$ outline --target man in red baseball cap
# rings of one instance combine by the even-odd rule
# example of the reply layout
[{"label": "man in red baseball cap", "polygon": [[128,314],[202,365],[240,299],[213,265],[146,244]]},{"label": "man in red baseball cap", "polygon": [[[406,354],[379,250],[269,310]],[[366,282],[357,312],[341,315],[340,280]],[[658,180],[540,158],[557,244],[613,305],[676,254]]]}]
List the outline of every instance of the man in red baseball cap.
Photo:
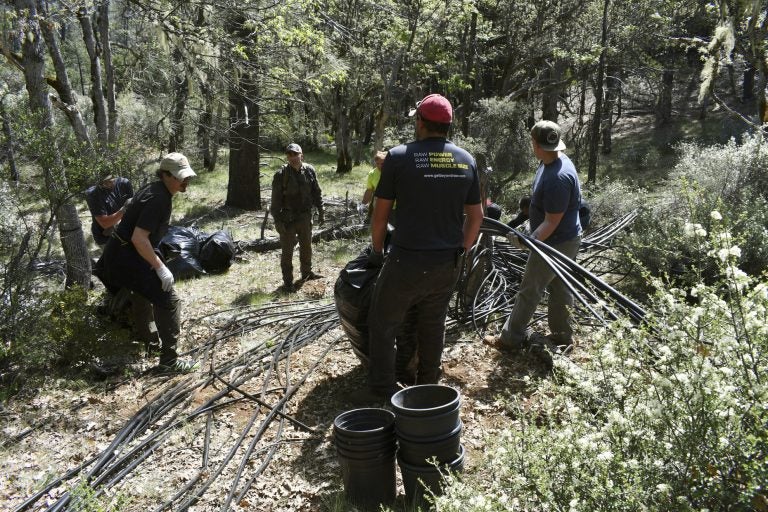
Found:
[{"label": "man in red baseball cap", "polygon": [[[396,347],[395,340],[407,314],[417,340],[418,362],[416,384],[437,384],[441,373],[441,361],[448,304],[463,264],[464,254],[475,243],[483,217],[476,164],[473,156],[447,139],[452,120],[452,107],[448,99],[438,94],[430,94],[418,103],[410,115],[415,118],[416,140],[390,149],[382,165],[381,177],[375,193],[376,201],[372,222],[372,239],[368,267],[383,266],[376,282],[369,311],[369,364],[368,389],[363,389],[353,400],[357,402],[385,402],[397,389],[395,374]],[[384,262],[384,243],[389,213],[396,200],[398,221]]]},{"label": "man in red baseball cap", "polygon": [[419,113],[420,118],[439,123],[451,125],[452,121],[452,107],[448,99],[438,94],[430,94],[416,104],[415,108],[410,110],[409,116],[412,117]]}]

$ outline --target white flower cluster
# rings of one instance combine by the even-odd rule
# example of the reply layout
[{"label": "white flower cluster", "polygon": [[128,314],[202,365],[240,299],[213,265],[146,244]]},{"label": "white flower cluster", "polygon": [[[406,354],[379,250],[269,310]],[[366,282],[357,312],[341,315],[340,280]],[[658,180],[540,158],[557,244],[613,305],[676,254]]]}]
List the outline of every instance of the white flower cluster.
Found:
[{"label": "white flower cluster", "polygon": [[[644,326],[632,326],[620,322],[600,332],[590,342],[589,355],[557,368],[557,383],[549,379],[527,381],[537,400],[515,408],[515,423],[495,438],[504,447],[488,450],[489,464],[474,477],[466,474],[461,485],[448,488],[437,504],[438,510],[564,510],[583,511],[612,509],[620,502],[623,510],[694,509],[697,503],[727,503],[750,509],[752,495],[743,488],[759,489],[768,479],[768,467],[742,466],[760,457],[763,421],[768,415],[768,282],[756,282],[733,264],[741,254],[731,237],[714,235],[709,243],[723,243],[728,257],[720,258],[722,282],[665,290],[659,294]],[[702,236],[703,229],[691,223],[693,236]],[[723,220],[719,212],[712,212],[712,221]],[[727,479],[734,474],[742,475],[738,483]]]},{"label": "white flower cluster", "polygon": [[686,222],[684,226],[684,235],[689,238],[697,237],[702,238],[707,236],[707,232],[700,223],[692,223]]}]

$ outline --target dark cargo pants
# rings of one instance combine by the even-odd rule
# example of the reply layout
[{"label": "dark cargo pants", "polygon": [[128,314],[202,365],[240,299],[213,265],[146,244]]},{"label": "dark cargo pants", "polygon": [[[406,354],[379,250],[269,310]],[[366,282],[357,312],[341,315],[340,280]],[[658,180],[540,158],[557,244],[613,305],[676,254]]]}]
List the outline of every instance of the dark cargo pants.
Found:
[{"label": "dark cargo pants", "polygon": [[[102,269],[99,276],[107,287],[125,288],[130,290],[140,297],[134,297],[140,303],[138,308],[147,318],[142,321],[147,324],[152,321],[150,314],[154,319],[161,342],[160,364],[172,365],[177,359],[176,349],[180,332],[180,300],[173,287],[169,292],[163,291],[160,279],[155,272],[130,243],[123,243],[112,237],[106,245],[98,266]],[[151,310],[143,304],[141,298],[151,305]]]},{"label": "dark cargo pants", "polygon": [[453,250],[449,260],[435,262],[435,254],[424,252],[388,256],[375,285],[368,317],[370,338],[369,347],[369,370],[368,385],[376,393],[390,393],[395,387],[396,348],[395,341],[407,314],[415,330],[418,358],[416,384],[436,383],[439,378],[445,331],[445,321],[449,304],[463,261]]}]

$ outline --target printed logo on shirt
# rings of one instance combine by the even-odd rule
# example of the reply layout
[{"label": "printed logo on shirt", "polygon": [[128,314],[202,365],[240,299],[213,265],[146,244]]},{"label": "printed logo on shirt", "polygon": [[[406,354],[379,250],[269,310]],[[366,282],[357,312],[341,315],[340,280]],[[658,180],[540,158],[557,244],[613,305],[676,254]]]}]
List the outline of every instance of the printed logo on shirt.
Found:
[{"label": "printed logo on shirt", "polygon": [[[449,152],[420,152],[413,154],[416,169],[428,169],[436,171],[445,170],[465,170],[469,169],[469,164],[457,162],[453,154]],[[458,175],[454,174],[444,174],[438,173],[423,175],[428,178],[466,178],[463,174]]]}]

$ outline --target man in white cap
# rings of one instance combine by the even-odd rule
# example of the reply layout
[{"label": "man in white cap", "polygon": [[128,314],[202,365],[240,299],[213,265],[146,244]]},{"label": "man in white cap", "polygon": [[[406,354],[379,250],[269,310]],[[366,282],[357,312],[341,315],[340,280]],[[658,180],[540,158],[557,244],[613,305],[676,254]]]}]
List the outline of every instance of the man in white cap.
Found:
[{"label": "man in white cap", "polygon": [[[579,215],[581,204],[580,182],[573,162],[562,152],[566,147],[561,137],[561,127],[552,121],[543,120],[536,123],[531,130],[531,142],[534,155],[540,162],[534,179],[529,208],[531,238],[544,242],[571,259],[575,259],[581,242],[582,228]],[[528,259],[523,277],[510,315],[504,325],[500,336],[486,336],[485,342],[500,349],[518,350],[531,341],[528,326],[545,291],[549,292],[548,306],[549,342],[565,347],[572,345],[573,332],[569,310],[573,303],[573,295],[560,279],[556,279],[553,272],[540,256],[531,253]],[[520,243],[515,235],[510,235],[510,242],[519,247]]]},{"label": "man in white cap", "polygon": [[180,329],[180,301],[174,289],[174,277],[155,250],[168,229],[172,208],[172,199],[175,194],[185,192],[190,181],[196,174],[191,168],[187,158],[179,153],[169,153],[162,160],[156,174],[159,180],[151,183],[139,190],[114,231],[97,265],[98,275],[109,289],[125,288],[134,292],[134,300],[145,299],[152,309],[146,308],[148,314],[153,315],[161,342],[161,352],[159,366],[160,371],[184,373],[196,369],[197,363],[179,359],[176,350]]},{"label": "man in white cap", "polygon": [[[382,168],[381,177],[375,193],[376,201],[372,222],[372,240],[368,266],[383,266],[375,285],[368,317],[370,335],[368,388],[356,393],[352,400],[358,402],[385,402],[397,389],[395,376],[396,350],[395,339],[406,317],[413,319],[414,333],[417,339],[418,365],[416,375],[416,384],[433,384],[439,381],[448,304],[463,264],[465,252],[475,243],[483,216],[476,163],[472,155],[447,139],[452,120],[452,107],[448,99],[438,94],[430,94],[420,101],[410,115],[415,117],[416,141],[389,149]],[[383,253],[389,213],[397,200],[397,223],[385,263]]]}]

